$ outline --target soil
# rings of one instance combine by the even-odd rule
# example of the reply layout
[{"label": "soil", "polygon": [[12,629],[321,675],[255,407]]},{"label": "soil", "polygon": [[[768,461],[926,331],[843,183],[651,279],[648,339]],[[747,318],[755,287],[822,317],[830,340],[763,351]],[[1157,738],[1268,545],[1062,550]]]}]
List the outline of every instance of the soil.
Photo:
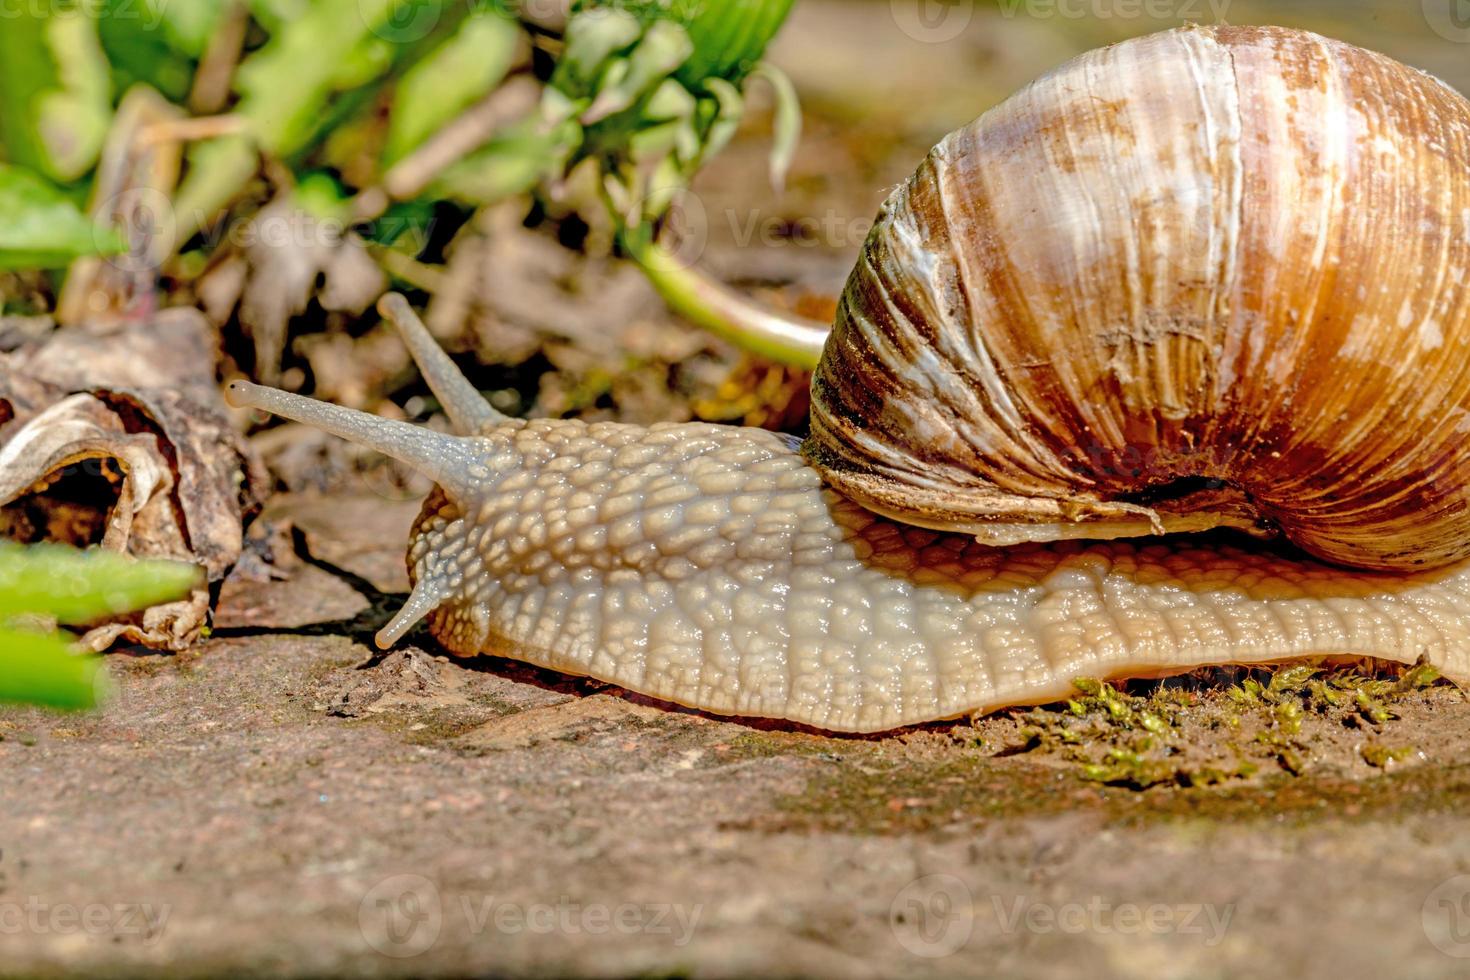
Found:
[{"label": "soil", "polygon": [[[278,491],[255,529],[265,563],[225,583],[210,638],[177,655],[123,650],[108,658],[117,693],[102,712],[79,715],[0,709],[0,974],[22,976],[349,975],[353,976],[838,974],[859,977],[959,975],[1196,977],[1246,974],[1449,976],[1464,973],[1470,938],[1470,702],[1456,687],[1390,671],[1291,675],[1233,672],[1079,692],[1074,703],[864,737],[835,737],[776,722],[718,718],[503,659],[450,660],[420,631],[386,654],[370,642],[407,590],[401,550],[418,501],[378,471],[330,470],[327,492],[289,474],[277,458]],[[1104,20],[1005,18],[1006,4],[973,8],[977,23],[954,43],[898,45],[887,5],[803,1],[775,54],[802,87],[810,118],[789,191],[779,199],[763,188],[760,118],[697,186],[709,216],[707,264],[749,288],[831,302],[862,238],[855,228],[935,138],[1030,75],[1128,25]],[[1338,2],[1320,29],[1389,50],[1470,89],[1464,53],[1411,18]],[[681,386],[627,384],[588,409],[616,415],[693,414],[740,360],[720,349],[714,365]],[[623,295],[639,332],[684,329],[638,297]],[[850,51],[884,43],[886,89]],[[571,411],[568,383],[528,391]],[[770,221],[752,245],[730,213]],[[828,215],[838,232],[803,233],[796,219]],[[1278,20],[1241,1],[1232,22]],[[305,467],[324,472],[316,447],[294,446]]]}]

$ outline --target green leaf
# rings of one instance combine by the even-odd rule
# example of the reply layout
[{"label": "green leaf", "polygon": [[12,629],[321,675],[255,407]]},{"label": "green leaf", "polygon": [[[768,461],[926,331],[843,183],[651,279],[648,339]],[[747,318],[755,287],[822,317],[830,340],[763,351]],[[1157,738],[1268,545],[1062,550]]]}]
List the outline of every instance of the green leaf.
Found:
[{"label": "green leaf", "polygon": [[117,253],[125,250],[126,245],[116,231],[99,227],[58,189],[27,169],[0,164],[0,268],[61,268],[79,256]]},{"label": "green leaf", "polygon": [[[258,169],[260,151],[286,160],[306,148],[332,120],[337,106],[352,101],[341,97],[339,86],[357,78],[382,50],[400,52],[432,36],[432,30],[449,28],[465,15],[462,5],[429,3],[425,0],[316,0],[308,5],[285,0],[253,0],[251,10],[272,31],[270,40],[243,61],[235,73],[239,99],[232,113],[245,121],[247,133],[196,143],[188,153],[188,174],[175,196],[177,247],[219,214]],[[422,36],[410,28],[428,27]]]},{"label": "green leaf", "polygon": [[98,9],[98,27],[104,47],[111,58],[115,50],[154,51],[161,58],[188,65],[203,56],[225,12],[227,0],[189,0],[185,3],[174,0],[87,0]]},{"label": "green leaf", "polygon": [[380,216],[368,225],[365,231],[367,239],[373,243],[387,247],[398,247],[407,254],[417,255],[427,241],[436,216],[435,202],[428,200],[413,200],[404,202],[395,202]]},{"label": "green leaf", "polygon": [[387,77],[392,70],[400,50],[398,45],[377,36],[371,36],[363,39],[344,60],[331,80],[331,88],[340,92],[370,85]]},{"label": "green leaf", "polygon": [[696,12],[685,25],[695,45],[695,53],[681,68],[676,77],[691,88],[697,88],[705,78],[718,77],[737,83],[760,62],[767,47],[787,18],[794,0],[724,0],[714,3],[696,3]]},{"label": "green leaf", "polygon": [[[138,0],[135,7],[137,14],[129,20],[130,26],[135,30],[150,31],[160,27],[173,49],[196,59],[203,55],[224,13],[226,0],[189,0],[182,2],[175,0]],[[127,4],[122,3],[122,10],[130,9]]]},{"label": "green leaf", "polygon": [[475,8],[455,33],[407,71],[397,86],[390,117],[383,162],[385,168],[401,160],[443,126],[494,88],[505,76],[513,63],[521,33],[518,24],[491,7]]},{"label": "green leaf", "polygon": [[70,182],[82,176],[95,164],[111,119],[110,75],[91,12],[92,6],[59,0],[51,4],[22,4],[4,16],[0,31],[0,137],[10,162],[26,166],[55,180]]},{"label": "green leaf", "polygon": [[251,15],[267,32],[274,34],[295,18],[300,16],[302,5],[299,0],[247,0],[247,5]]},{"label": "green leaf", "polygon": [[93,708],[106,690],[106,681],[100,658],[79,653],[59,635],[0,628],[0,702],[21,702],[71,710]]},{"label": "green leaf", "polygon": [[769,163],[770,180],[773,186],[778,192],[784,188],[785,180],[799,143],[802,125],[801,110],[795,87],[785,73],[767,63],[761,63],[752,70],[753,76],[764,79],[772,86],[775,97],[775,109],[773,127],[774,138]]},{"label": "green leaf", "polygon": [[168,561],[139,561],[112,552],[93,550],[84,552],[58,545],[39,545],[28,548],[0,542],[0,621],[22,614],[43,614],[69,624],[83,624],[183,597],[200,582],[200,570],[191,564]]},{"label": "green leaf", "polygon": [[592,87],[605,60],[615,53],[630,46],[641,36],[642,28],[637,17],[625,10],[611,7],[592,9],[580,12],[568,22],[564,40],[564,48],[551,79],[551,84],[572,97],[586,97],[592,95]]},{"label": "green leaf", "polygon": [[630,107],[642,96],[650,92],[691,55],[695,47],[684,29],[672,21],[657,21],[649,27],[642,38],[624,60],[612,62],[600,83],[592,105],[583,113],[582,122],[591,124]]},{"label": "green leaf", "polygon": [[139,30],[137,20],[112,16],[112,7],[127,11],[135,0],[107,0],[98,23],[99,37],[112,71],[113,83],[117,91],[124,91],[140,83],[154,88],[171,101],[182,102],[190,92],[195,64],[189,57],[170,46],[160,30]]},{"label": "green leaf", "polygon": [[349,199],[340,183],[329,172],[313,171],[302,175],[292,193],[293,200],[302,211],[321,221],[340,222],[346,219],[349,213]]},{"label": "green leaf", "polygon": [[576,126],[566,123],[544,131],[539,120],[529,120],[511,127],[475,151],[444,170],[429,188],[431,194],[474,205],[490,204],[533,187],[557,166],[562,149],[572,137],[568,129]]},{"label": "green leaf", "polygon": [[794,0],[581,0],[574,7],[576,16],[607,7],[628,11],[647,26],[658,21],[668,21],[684,27],[694,46],[693,53],[678,69],[674,77],[693,91],[697,91],[706,78],[722,78],[738,84],[761,59],[767,46],[788,16]]},{"label": "green leaf", "polygon": [[701,152],[701,161],[717,155],[735,135],[744,112],[744,99],[739,89],[727,80],[711,78],[705,81],[705,87],[712,97],[714,106]]},{"label": "green leaf", "polygon": [[343,64],[368,36],[372,27],[395,4],[390,0],[322,0],[307,7],[295,21],[283,25],[266,45],[246,59],[237,70],[237,87],[242,97],[235,112],[247,120],[257,145],[277,156],[286,156],[300,148],[313,132]]}]

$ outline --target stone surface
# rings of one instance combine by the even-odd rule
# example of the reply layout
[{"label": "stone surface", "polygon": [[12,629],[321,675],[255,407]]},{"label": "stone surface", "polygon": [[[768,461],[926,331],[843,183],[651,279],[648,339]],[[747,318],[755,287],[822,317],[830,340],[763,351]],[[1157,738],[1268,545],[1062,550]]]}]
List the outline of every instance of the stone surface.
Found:
[{"label": "stone surface", "polygon": [[[1270,970],[1309,975],[1458,975],[1470,950],[1454,930],[1470,893],[1470,778],[1463,766],[1470,706],[1450,687],[1403,707],[1395,736],[1415,738],[1420,752],[1385,775],[1355,759],[1354,737],[1307,733],[1322,750],[1303,778],[1274,774],[1212,790],[1159,787],[1142,792],[1096,785],[1046,754],[1010,754],[1017,722],[1009,716],[870,737],[834,738],[779,724],[714,718],[505,660],[446,660],[421,631],[386,655],[367,645],[396,596],[348,604],[318,581],[333,569],[307,546],[284,584],[241,585],[235,602],[252,609],[251,588],[279,592],[298,582],[294,609],[277,597],[272,612],[291,627],[226,627],[192,653],[111,657],[120,696],[99,715],[61,716],[20,709],[0,710],[0,973],[184,976],[240,972],[378,976],[551,973],[576,975],[806,973],[860,976],[1021,975],[1210,976]],[[413,509],[356,501],[336,546],[366,569],[386,561]],[[327,510],[317,502],[282,500],[272,510],[313,538]]]}]

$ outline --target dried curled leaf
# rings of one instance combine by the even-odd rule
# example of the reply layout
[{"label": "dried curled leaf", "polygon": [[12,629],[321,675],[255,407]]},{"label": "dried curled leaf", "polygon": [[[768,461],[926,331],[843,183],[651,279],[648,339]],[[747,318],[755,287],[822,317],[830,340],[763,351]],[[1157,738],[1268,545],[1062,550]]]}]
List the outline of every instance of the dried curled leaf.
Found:
[{"label": "dried curled leaf", "polygon": [[[155,438],[149,435],[128,433],[120,417],[106,403],[91,394],[77,393],[62,398],[23,426],[0,450],[0,504],[12,504],[25,494],[50,505],[29,507],[8,517],[3,526],[8,535],[26,540],[59,540],[78,545],[90,544],[102,526],[102,547],[127,554],[135,521],[146,527],[158,521],[139,517],[161,505],[173,485],[172,476]],[[106,513],[92,500],[76,501],[71,487],[56,496],[49,493],[70,476],[79,474],[97,477],[116,493]],[[107,489],[93,488],[104,495]]]},{"label": "dried curled leaf", "polygon": [[134,557],[172,559],[202,567],[206,578],[184,598],[94,627],[83,639],[83,645],[100,651],[120,639],[179,650],[196,641],[209,616],[209,582],[221,581],[242,553],[242,520],[255,505],[252,488],[260,482],[253,461],[224,413],[212,376],[214,360],[207,321],[198,312],[179,310],[101,337],[82,330],[59,331],[45,344],[0,357],[0,536],[27,542],[54,541],[82,547],[95,546]]}]

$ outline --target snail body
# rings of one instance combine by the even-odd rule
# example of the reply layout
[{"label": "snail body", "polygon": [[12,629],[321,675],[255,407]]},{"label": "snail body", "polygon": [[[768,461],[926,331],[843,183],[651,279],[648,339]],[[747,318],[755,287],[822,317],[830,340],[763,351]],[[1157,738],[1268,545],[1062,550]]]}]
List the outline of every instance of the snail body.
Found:
[{"label": "snail body", "polygon": [[[1162,34],[1085,55],[948,139],[888,202],[851,278],[814,384],[813,432],[807,443],[763,430],[692,423],[645,426],[506,418],[489,408],[397,296],[383,302],[457,431],[451,436],[237,381],[230,400],[307,422],[405,461],[435,481],[407,550],[414,592],[377,640],[388,647],[421,619],[450,652],[502,654],[717,713],[777,717],[838,731],[872,731],[1067,694],[1073,677],[1168,673],[1207,665],[1346,655],[1430,662],[1449,675],[1470,679],[1470,536],[1463,426],[1470,404],[1470,308],[1460,283],[1470,259],[1470,105],[1432,81],[1378,56],[1297,32],[1195,29]],[[1291,196],[1338,210],[1347,199],[1415,213],[1414,231],[1393,243],[1370,234],[1375,216],[1286,220]],[[968,154],[987,180],[1010,167],[1048,185],[1030,210],[958,175]],[[1283,535],[1310,555],[1196,536],[1126,537],[1224,526]],[[1339,101],[1324,125],[1324,93],[1350,94],[1373,81],[1407,87],[1402,100]],[[1258,132],[1243,120],[1268,92],[1279,96],[1283,119]],[[1255,161],[1295,125],[1305,146],[1285,164]],[[1214,76],[1231,65],[1273,75],[1222,93]],[[1395,156],[1368,140],[1377,171],[1345,150],[1367,136],[1402,139]],[[1387,298],[1379,278],[1413,262],[1423,274]],[[1056,121],[1066,106],[1097,106],[1076,131]],[[1088,144],[1106,129],[1129,150],[1109,157]],[[1103,165],[1119,167],[1117,187],[1076,175]],[[1312,193],[1311,147],[1332,179]],[[1021,270],[1039,276],[1034,291],[1016,285]],[[1429,193],[1441,173],[1460,182]],[[1314,266],[1293,249],[1313,242]],[[1334,377],[1350,361],[1364,376]]]}]

